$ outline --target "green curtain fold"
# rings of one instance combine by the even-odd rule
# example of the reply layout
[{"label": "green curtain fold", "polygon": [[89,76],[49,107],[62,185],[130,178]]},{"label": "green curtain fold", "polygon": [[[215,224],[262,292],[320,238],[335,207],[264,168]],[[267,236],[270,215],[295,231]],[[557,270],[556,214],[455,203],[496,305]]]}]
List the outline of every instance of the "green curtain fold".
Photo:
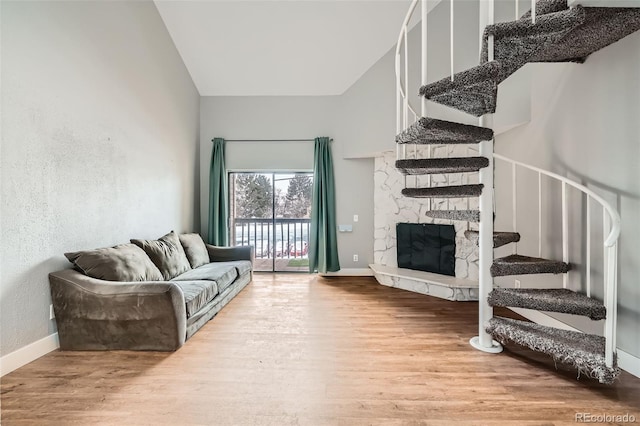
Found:
[{"label": "green curtain fold", "polygon": [[319,137],[315,139],[314,160],[314,168],[310,233],[309,240],[309,271],[323,273],[340,271],[340,266],[338,256],[336,226],[336,215],[335,188],[330,141],[329,137]]},{"label": "green curtain fold", "polygon": [[214,138],[210,166],[209,189],[209,199],[208,242],[213,245],[220,246],[228,246],[228,230],[227,173],[225,163],[225,140],[222,138]]}]

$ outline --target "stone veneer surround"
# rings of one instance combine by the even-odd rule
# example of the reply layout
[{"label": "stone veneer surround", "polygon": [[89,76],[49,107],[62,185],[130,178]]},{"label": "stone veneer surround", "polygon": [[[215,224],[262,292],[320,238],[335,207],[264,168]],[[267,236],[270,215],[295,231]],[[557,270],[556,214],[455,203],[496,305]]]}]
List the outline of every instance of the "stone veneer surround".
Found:
[{"label": "stone veneer surround", "polygon": [[[396,224],[401,222],[420,223],[453,224],[456,230],[455,277],[474,281],[478,281],[478,248],[463,236],[466,229],[477,229],[477,224],[439,219],[428,218],[425,213],[429,208],[429,199],[418,199],[403,197],[400,192],[404,187],[404,176],[395,169],[396,156],[394,151],[387,151],[375,157],[374,178],[374,264],[397,268],[396,247]],[[444,174],[432,175],[432,183],[439,186],[469,184],[477,183],[478,173],[467,173],[465,174]],[[432,199],[432,209],[452,210],[478,209],[478,198],[467,199]],[[466,145],[433,146],[433,157],[458,156],[472,155]],[[428,176],[407,176],[407,187],[421,186],[427,184]],[[426,158],[426,147],[418,147],[418,158]],[[407,146],[407,158],[413,158],[413,146]]]}]

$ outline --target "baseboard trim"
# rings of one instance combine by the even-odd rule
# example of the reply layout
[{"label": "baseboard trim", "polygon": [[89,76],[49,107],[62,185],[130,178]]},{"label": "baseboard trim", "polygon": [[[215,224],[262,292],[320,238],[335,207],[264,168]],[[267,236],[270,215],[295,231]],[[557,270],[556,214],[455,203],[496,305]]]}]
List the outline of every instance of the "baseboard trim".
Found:
[{"label": "baseboard trim", "polygon": [[0,358],[0,377],[4,376],[21,367],[33,361],[50,352],[59,348],[59,342],[58,333],[55,333],[48,336],[6,355]]},{"label": "baseboard trim", "polygon": [[640,378],[640,358],[630,354],[618,348],[617,353],[618,366],[622,369],[635,376]]},{"label": "baseboard trim", "polygon": [[[573,327],[546,314],[537,311],[519,308],[509,308],[509,309],[530,320],[536,323],[547,326],[572,331],[581,331]],[[640,358],[637,357],[617,348],[618,367],[633,375],[640,378]]]},{"label": "baseboard trim", "polygon": [[320,273],[319,276],[372,276],[374,275],[372,270],[368,268],[345,268],[335,272]]}]

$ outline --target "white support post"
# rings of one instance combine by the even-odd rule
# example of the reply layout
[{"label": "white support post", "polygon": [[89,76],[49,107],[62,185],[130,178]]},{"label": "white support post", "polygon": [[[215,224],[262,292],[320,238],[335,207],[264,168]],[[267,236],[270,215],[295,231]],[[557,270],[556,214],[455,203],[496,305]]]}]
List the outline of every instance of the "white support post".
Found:
[{"label": "white support post", "polygon": [[542,191],[541,180],[542,174],[538,171],[538,257],[542,258]]},{"label": "white support post", "polygon": [[[427,76],[428,76],[428,26],[428,5],[427,0],[421,0],[421,85],[425,86],[428,82]],[[426,117],[427,111],[427,101],[424,95],[421,99],[421,113],[422,117]]]},{"label": "white support post", "polygon": [[533,24],[537,23],[536,22],[536,0],[531,0],[531,19]]},{"label": "white support post", "polygon": [[[402,130],[402,97],[401,90],[400,67],[400,61],[401,63],[400,55],[396,55],[395,59],[396,77],[396,134],[399,134]],[[396,160],[400,159],[400,151],[401,149],[400,144],[396,144]]]},{"label": "white support post", "polygon": [[586,208],[586,224],[587,228],[586,235],[586,293],[587,297],[591,297],[591,213],[590,202],[591,198],[587,193]]},{"label": "white support post", "polygon": [[617,243],[610,247],[605,247],[605,251],[609,266],[605,279],[605,288],[607,289],[605,297],[605,303],[607,315],[605,322],[605,365],[610,368],[613,366],[614,356],[616,349],[615,344],[617,305],[617,295],[615,283],[616,277],[616,268],[612,266],[616,265],[617,247]]},{"label": "white support post", "polygon": [[[425,85],[428,84],[428,4],[427,0],[421,0],[421,76],[421,85]],[[424,95],[421,99],[421,113],[422,117],[427,117],[427,101]],[[431,158],[431,147],[430,144],[427,148],[427,158]],[[431,211],[431,199],[427,199],[427,209]],[[428,175],[427,180],[428,187],[431,187],[431,175]]]},{"label": "white support post", "polygon": [[[403,126],[403,130],[408,128],[409,103],[408,82],[409,73],[408,72],[408,45],[407,28],[405,25],[403,34],[404,50],[404,107]],[[406,144],[403,144],[402,149],[402,159],[408,158],[406,156]],[[406,175],[405,177],[405,188],[406,186]]]},{"label": "white support post", "polygon": [[[608,275],[608,266],[611,265],[607,262],[609,261],[606,250],[606,245],[603,251],[603,270],[604,294],[605,300],[609,291],[609,286],[608,288],[606,278]],[[602,210],[603,220],[603,232],[602,230],[603,239],[605,239],[609,232],[610,224],[608,215],[605,207],[603,206]]]},{"label": "white support post", "polygon": [[[481,169],[479,175],[479,181],[483,188],[479,203],[480,216],[479,231],[479,308],[478,335],[470,340],[470,344],[475,348],[482,351],[492,353],[498,353],[502,351],[502,346],[492,338],[485,328],[485,324],[493,317],[493,309],[488,303],[488,295],[493,289],[493,278],[490,273],[490,269],[493,262],[493,240],[494,190],[493,186],[494,172],[493,139],[492,141],[482,141],[479,145],[479,154],[489,160],[488,167]],[[494,23],[494,0],[480,2],[480,28],[481,34],[486,26]],[[480,125],[493,128],[493,117],[490,113],[480,118]],[[493,45],[493,37],[489,36],[488,60],[492,61],[494,56]]]},{"label": "white support post", "polygon": [[453,83],[454,79],[454,0],[450,0],[450,74],[451,74],[450,78]]},{"label": "white support post", "polygon": [[[513,232],[517,232],[517,173],[516,164],[512,162],[512,222]],[[513,245],[513,253],[516,254],[517,252],[517,241]]]},{"label": "white support post", "polygon": [[515,16],[514,20],[518,20],[519,18],[519,0],[514,0],[515,4]]},{"label": "white support post", "polygon": [[404,91],[405,95],[404,102],[405,106],[404,115],[404,124],[405,130],[408,126],[409,104],[409,95],[408,91],[409,81],[409,74],[408,41],[407,26],[404,29],[403,41],[404,39]]},{"label": "white support post", "polygon": [[[568,263],[569,261],[569,250],[568,227],[568,219],[567,196],[567,185],[564,181],[562,184],[562,240],[563,262]],[[567,289],[568,283],[568,272],[563,275],[563,288]]]}]

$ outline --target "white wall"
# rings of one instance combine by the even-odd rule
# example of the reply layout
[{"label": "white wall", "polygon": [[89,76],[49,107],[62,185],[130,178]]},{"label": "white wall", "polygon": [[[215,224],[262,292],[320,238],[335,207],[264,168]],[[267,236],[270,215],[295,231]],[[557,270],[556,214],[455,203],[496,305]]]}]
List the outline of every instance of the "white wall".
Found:
[{"label": "white wall", "polygon": [[152,2],[20,2],[2,1],[2,50],[1,241],[1,327],[0,354],[5,355],[55,332],[55,322],[49,319],[50,294],[47,273],[71,266],[62,255],[67,251],[96,248],[126,242],[132,237],[149,238],[158,237],[172,229],[186,231],[194,229],[199,219],[197,152],[199,96]]},{"label": "white wall", "polygon": [[[497,152],[577,180],[597,192],[619,210],[622,220],[622,230],[619,249],[619,301],[618,346],[632,355],[640,356],[640,255],[637,250],[640,238],[640,93],[640,33],[636,33],[615,44],[595,53],[583,64],[533,64],[533,89],[532,120],[530,124],[497,137]],[[519,246],[519,253],[537,256],[537,178],[523,173],[517,178],[526,185],[518,199],[518,228],[524,238]],[[576,266],[570,274],[570,288],[585,291],[586,224],[584,203],[571,196],[569,221],[570,237],[570,260]],[[561,240],[560,192],[556,191],[543,198],[543,256],[562,259]],[[502,230],[511,230],[511,176],[504,170],[497,168],[497,226]],[[595,231],[593,245],[593,284],[602,282],[602,213],[593,207],[592,226]],[[561,276],[521,276],[523,287],[561,286]],[[600,332],[601,326],[564,315],[554,316],[583,331]],[[513,286],[512,277],[500,279],[501,284]],[[601,284],[597,285],[596,295],[602,297]]]}]

